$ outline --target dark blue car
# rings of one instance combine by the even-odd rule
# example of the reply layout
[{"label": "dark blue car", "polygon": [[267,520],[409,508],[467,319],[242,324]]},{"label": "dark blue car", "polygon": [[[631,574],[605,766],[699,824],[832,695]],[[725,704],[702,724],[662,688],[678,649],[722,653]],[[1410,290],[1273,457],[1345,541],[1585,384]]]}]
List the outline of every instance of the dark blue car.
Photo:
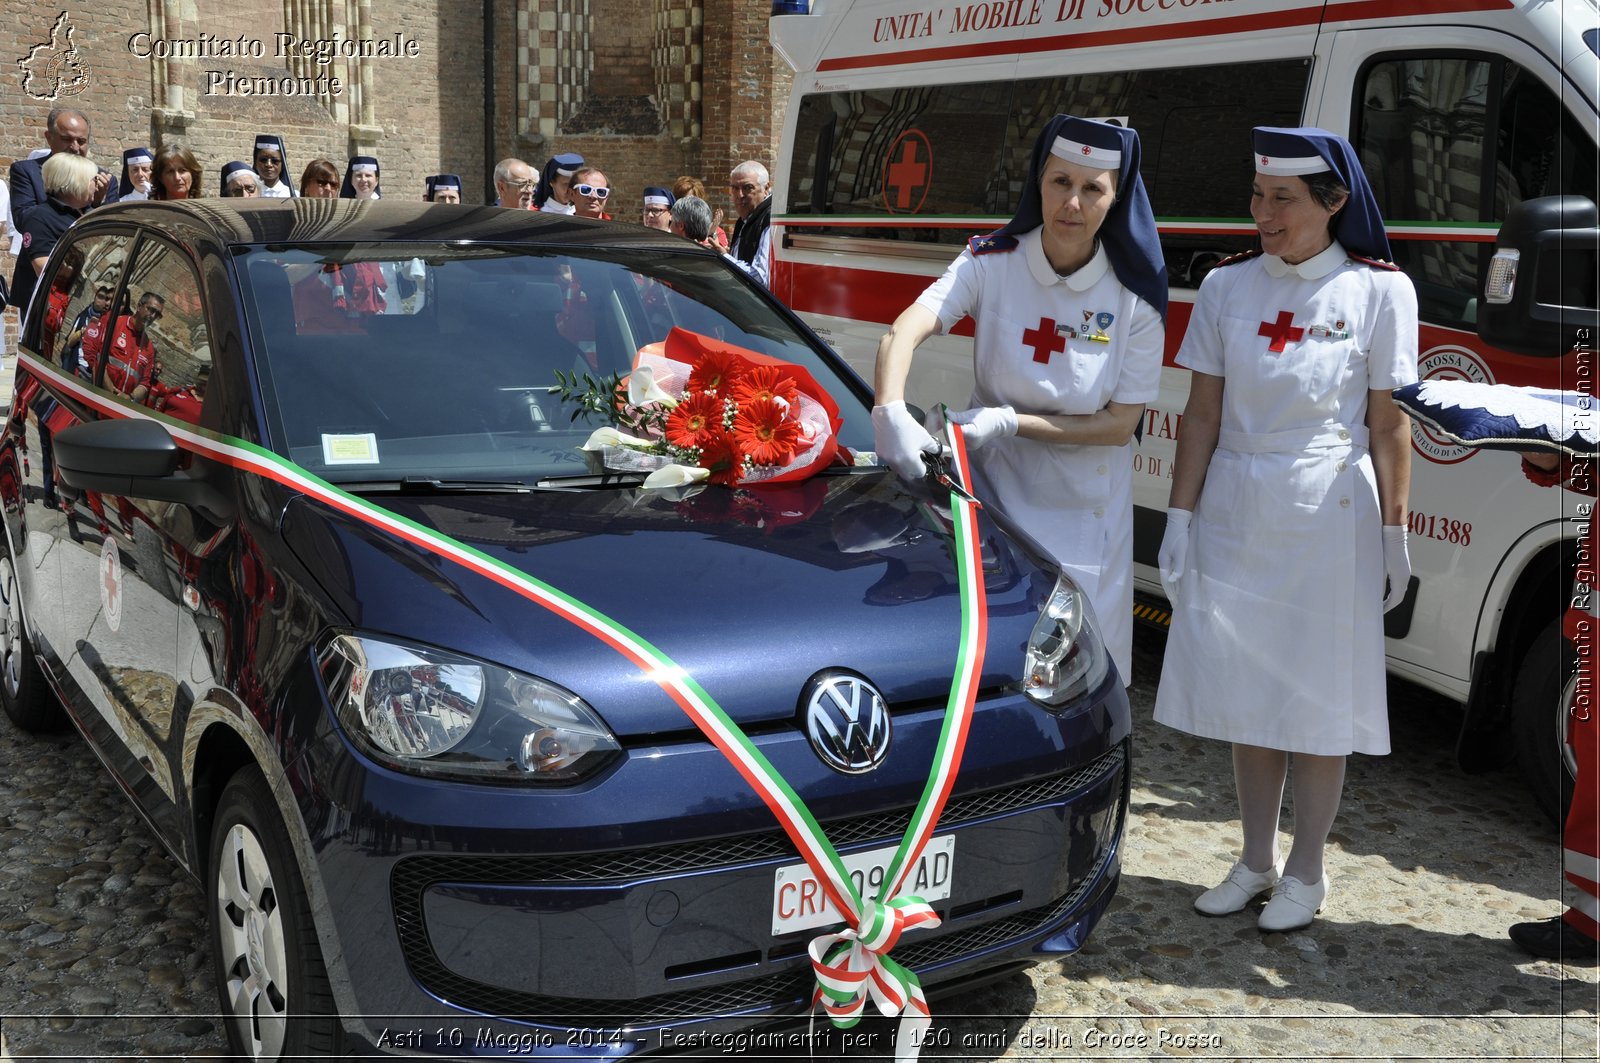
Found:
[{"label": "dark blue car", "polygon": [[[807,945],[841,922],[813,871],[733,758],[694,723],[672,690],[703,690],[814,816],[863,894],[878,887],[928,782],[946,717],[963,617],[949,489],[901,482],[872,463],[868,392],[793,315],[713,253],[654,230],[493,208],[303,200],[118,204],[89,213],[55,251],[24,323],[15,400],[0,448],[6,548],[0,561],[1,703],[25,730],[74,724],[207,898],[220,1011],[239,1055],[270,1058],[377,1050],[396,1054],[606,1056],[694,1044],[697,1033],[740,1030],[805,1014],[815,985]],[[941,920],[906,933],[891,954],[934,993],[1079,947],[1115,892],[1129,775],[1128,703],[1080,592],[992,507],[983,508],[972,547],[987,625],[963,757],[935,831],[906,877]],[[804,480],[652,490],[580,449],[594,428],[560,381],[606,380],[678,329],[802,370],[838,405],[837,455]],[[73,328],[100,291],[105,313]],[[619,630],[660,656],[632,657]]]}]

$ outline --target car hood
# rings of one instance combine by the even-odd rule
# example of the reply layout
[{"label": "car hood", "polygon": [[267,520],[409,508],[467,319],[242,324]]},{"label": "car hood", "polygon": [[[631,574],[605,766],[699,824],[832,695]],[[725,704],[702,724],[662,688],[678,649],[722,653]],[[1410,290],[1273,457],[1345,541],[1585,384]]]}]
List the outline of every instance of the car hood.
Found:
[{"label": "car hood", "polygon": [[[736,490],[711,486],[690,495],[627,489],[485,494],[373,495],[371,501],[550,585],[648,640],[691,675],[742,727],[794,721],[807,680],[825,669],[847,669],[869,678],[895,708],[942,703],[948,695],[961,619],[947,504],[915,499],[891,476],[875,473],[816,477],[800,484]],[[586,699],[619,735],[665,734],[693,727],[651,678],[596,637],[502,584],[323,503],[302,496],[285,508],[284,539],[353,630],[391,635],[475,656],[553,681]],[[980,511],[980,531],[990,630],[982,684],[990,689],[1019,680],[1027,637],[1056,578]]]}]

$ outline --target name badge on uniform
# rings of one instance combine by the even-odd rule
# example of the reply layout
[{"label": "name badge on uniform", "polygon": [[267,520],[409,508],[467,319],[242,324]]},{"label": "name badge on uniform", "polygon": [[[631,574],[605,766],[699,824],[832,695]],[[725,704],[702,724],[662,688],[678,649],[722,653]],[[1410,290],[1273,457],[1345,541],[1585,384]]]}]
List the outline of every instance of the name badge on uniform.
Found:
[{"label": "name badge on uniform", "polygon": [[1335,339],[1349,339],[1351,334],[1346,328],[1346,322],[1341,319],[1337,319],[1332,326],[1322,325],[1313,325],[1308,327],[1307,331],[1312,337]]}]

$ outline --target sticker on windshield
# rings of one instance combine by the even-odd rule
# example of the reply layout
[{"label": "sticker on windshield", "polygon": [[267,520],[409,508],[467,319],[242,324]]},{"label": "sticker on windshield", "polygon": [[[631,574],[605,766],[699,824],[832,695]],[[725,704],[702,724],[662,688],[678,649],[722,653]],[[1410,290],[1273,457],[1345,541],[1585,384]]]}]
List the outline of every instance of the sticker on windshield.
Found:
[{"label": "sticker on windshield", "polygon": [[322,434],[322,444],[324,463],[328,465],[376,464],[379,460],[375,433],[362,434]]}]

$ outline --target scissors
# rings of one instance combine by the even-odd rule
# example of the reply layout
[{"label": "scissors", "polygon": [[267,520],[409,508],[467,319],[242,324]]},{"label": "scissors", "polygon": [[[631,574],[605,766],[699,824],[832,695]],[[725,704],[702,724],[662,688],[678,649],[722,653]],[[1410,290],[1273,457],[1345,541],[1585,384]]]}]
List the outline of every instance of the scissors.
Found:
[{"label": "scissors", "polygon": [[[935,451],[925,451],[922,456],[931,482],[939,484],[977,508],[982,508],[982,502],[972,494],[954,477],[950,449],[948,444],[943,444]],[[948,407],[941,402],[936,408],[942,425],[942,433],[948,437],[950,423],[947,418]]]}]

